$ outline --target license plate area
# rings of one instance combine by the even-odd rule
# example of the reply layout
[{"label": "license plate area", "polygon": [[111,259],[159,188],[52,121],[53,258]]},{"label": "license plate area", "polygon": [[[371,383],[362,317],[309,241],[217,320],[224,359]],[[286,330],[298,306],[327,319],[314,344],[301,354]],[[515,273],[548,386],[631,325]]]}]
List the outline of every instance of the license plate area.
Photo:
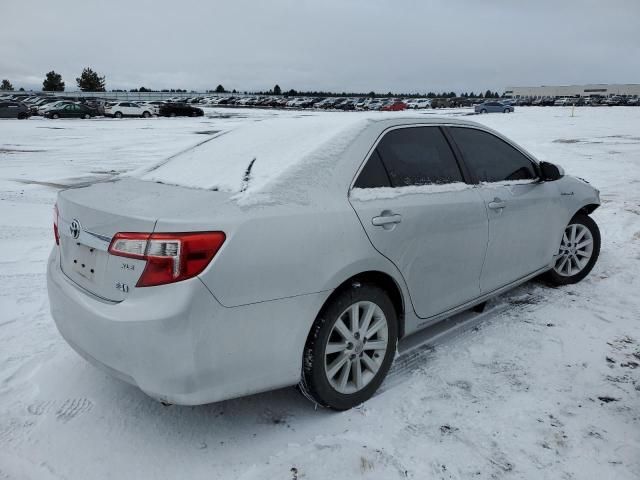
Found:
[{"label": "license plate area", "polygon": [[71,268],[73,272],[88,280],[93,282],[96,276],[97,252],[95,248],[78,243],[76,243],[73,248],[71,248],[69,253],[68,264]]}]

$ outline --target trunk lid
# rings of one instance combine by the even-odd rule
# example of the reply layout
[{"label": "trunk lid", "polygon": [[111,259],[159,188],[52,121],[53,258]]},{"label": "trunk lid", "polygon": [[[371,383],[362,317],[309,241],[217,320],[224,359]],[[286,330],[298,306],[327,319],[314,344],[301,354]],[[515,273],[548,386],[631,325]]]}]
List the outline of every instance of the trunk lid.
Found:
[{"label": "trunk lid", "polygon": [[184,219],[187,213],[189,218],[205,218],[205,213],[211,214],[212,207],[223,204],[229,195],[219,192],[189,189],[133,179],[124,179],[119,181],[99,183],[84,187],[65,190],[58,195],[58,228],[60,235],[60,253],[61,269],[68,278],[87,291],[105,300],[118,302],[124,300],[134,290],[147,261],[110,255],[107,251],[112,238],[117,232],[153,232],[159,218],[177,218]]}]

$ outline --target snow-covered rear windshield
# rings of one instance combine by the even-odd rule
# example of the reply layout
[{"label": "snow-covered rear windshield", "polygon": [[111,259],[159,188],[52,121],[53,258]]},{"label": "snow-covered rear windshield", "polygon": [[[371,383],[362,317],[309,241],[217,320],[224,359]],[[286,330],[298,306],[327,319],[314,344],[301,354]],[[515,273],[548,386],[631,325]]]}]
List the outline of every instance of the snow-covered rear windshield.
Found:
[{"label": "snow-covered rear windshield", "polygon": [[243,191],[250,192],[264,191],[266,186],[273,180],[279,177],[290,168],[308,164],[311,170],[314,160],[325,158],[328,152],[335,152],[337,145],[349,143],[345,136],[352,138],[366,126],[367,120],[358,114],[342,114],[338,113],[296,118],[278,118],[265,120],[224,132],[211,140],[171,158],[163,163],[134,175],[141,179],[195,188],[217,190],[235,193]]}]

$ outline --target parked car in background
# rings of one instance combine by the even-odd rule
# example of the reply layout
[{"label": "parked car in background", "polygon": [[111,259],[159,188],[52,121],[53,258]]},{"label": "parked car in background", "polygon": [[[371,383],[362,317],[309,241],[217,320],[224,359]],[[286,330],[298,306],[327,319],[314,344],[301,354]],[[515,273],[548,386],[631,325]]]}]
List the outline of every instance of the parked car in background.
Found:
[{"label": "parked car in background", "polygon": [[112,104],[110,103],[105,106],[104,111],[104,115],[108,117],[122,118],[125,117],[141,117],[148,118],[152,116],[152,110],[145,106],[139,105],[133,102],[118,102]]},{"label": "parked car in background", "polygon": [[431,107],[431,100],[429,99],[412,99],[407,102],[407,108],[410,109],[426,109]]},{"label": "parked car in background", "polygon": [[0,118],[5,118],[26,119],[30,116],[30,112],[28,107],[24,104],[20,102],[12,101],[8,101],[0,100]]},{"label": "parked car in background", "polygon": [[514,111],[514,107],[505,103],[497,101],[488,101],[474,106],[474,112],[483,114],[488,113],[494,113],[498,112],[503,113],[510,113]]},{"label": "parked car in background", "polygon": [[53,119],[64,118],[82,118],[87,119],[95,116],[97,111],[81,104],[73,103],[69,104],[65,104],[58,107],[52,108],[44,112],[44,117]]},{"label": "parked car in background", "polygon": [[200,108],[190,105],[182,103],[172,102],[160,106],[158,115],[166,117],[187,116],[193,117],[202,116],[204,115],[204,111]]},{"label": "parked car in background", "polygon": [[613,96],[607,99],[606,98],[605,104],[608,106],[617,106],[624,105],[626,102],[624,98],[620,96]]},{"label": "parked car in background", "polygon": [[64,100],[57,100],[59,101],[51,102],[51,103],[40,106],[37,110],[37,115],[44,116],[45,112],[49,111],[50,110],[62,107],[64,105],[71,104],[75,103],[70,101]]},{"label": "parked car in background", "polygon": [[394,100],[388,104],[383,106],[380,110],[385,111],[399,111],[406,110],[407,108],[407,104],[400,100]]},{"label": "parked car in background", "polygon": [[431,104],[432,108],[436,109],[437,108],[448,108],[451,106],[449,100],[446,98],[433,98]]}]

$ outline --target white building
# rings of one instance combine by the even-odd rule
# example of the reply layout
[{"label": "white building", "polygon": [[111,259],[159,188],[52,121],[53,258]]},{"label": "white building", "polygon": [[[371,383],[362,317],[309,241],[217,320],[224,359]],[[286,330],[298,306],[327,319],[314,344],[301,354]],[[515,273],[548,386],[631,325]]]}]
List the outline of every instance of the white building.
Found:
[{"label": "white building", "polygon": [[589,84],[587,85],[544,86],[532,87],[507,87],[504,92],[506,97],[513,98],[530,97],[534,98],[545,97],[584,97],[597,96],[608,97],[616,95],[627,96],[640,96],[640,84]]}]

